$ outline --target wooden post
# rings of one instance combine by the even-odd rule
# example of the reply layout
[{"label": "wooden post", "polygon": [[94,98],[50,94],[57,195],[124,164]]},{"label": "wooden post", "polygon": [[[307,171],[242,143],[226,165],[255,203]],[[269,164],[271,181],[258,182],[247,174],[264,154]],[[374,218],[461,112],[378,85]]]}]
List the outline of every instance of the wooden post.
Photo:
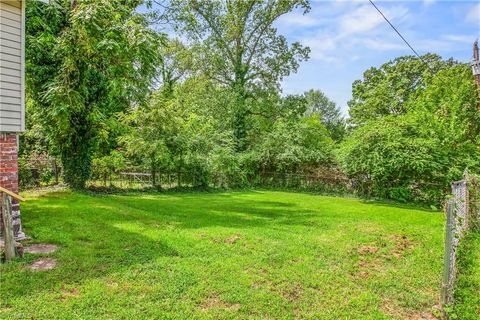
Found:
[{"label": "wooden post", "polygon": [[470,199],[470,208],[471,228],[473,228],[477,230],[480,228],[480,224],[479,199],[480,201],[479,196],[478,181],[476,177],[477,176],[471,176],[470,179],[470,184],[469,182],[470,190],[472,192],[469,193]]},{"label": "wooden post", "polygon": [[4,241],[5,261],[7,262],[12,260],[16,256],[16,252],[14,234],[13,230],[12,209],[12,198],[13,198],[19,201],[24,201],[24,198],[0,186],[0,211],[1,217],[3,221],[3,230]]},{"label": "wooden post", "polygon": [[3,232],[4,238],[4,245],[5,261],[8,262],[15,258],[16,253],[15,248],[15,242],[13,229],[12,216],[12,204],[11,197],[5,193],[2,192],[1,206],[1,210],[4,228]]}]

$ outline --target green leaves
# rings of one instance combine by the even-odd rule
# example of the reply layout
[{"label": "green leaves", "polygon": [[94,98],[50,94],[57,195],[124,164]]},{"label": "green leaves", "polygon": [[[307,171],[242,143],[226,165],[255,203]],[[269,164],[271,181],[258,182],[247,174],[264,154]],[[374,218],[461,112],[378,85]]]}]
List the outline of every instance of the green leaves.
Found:
[{"label": "green leaves", "polygon": [[318,116],[304,117],[299,120],[287,121],[280,119],[276,121],[271,132],[266,133],[262,140],[254,150],[260,157],[259,161],[263,171],[267,171],[294,172],[302,168],[329,165],[333,163],[333,143],[325,127],[322,125]]},{"label": "green leaves", "polygon": [[164,37],[148,28],[145,18],[136,12],[136,8],[142,1],[81,1],[72,6],[70,1],[56,0],[49,6],[33,2],[27,7],[27,95],[31,101],[28,116],[34,118],[42,124],[39,128],[47,139],[53,153],[60,156],[65,170],[65,181],[75,187],[82,188],[89,175],[91,158],[97,147],[108,118],[117,112],[125,110],[132,103],[142,103],[149,90],[159,59],[159,49]]},{"label": "green leaves", "polygon": [[[480,150],[479,146],[480,126],[478,111],[478,94],[468,66],[438,61],[435,66],[443,66],[433,76],[428,69],[422,73],[404,70],[398,75],[382,73],[378,79],[379,70],[373,69],[366,72],[367,82],[354,84],[354,90],[362,90],[368,87],[361,95],[368,98],[358,105],[356,100],[352,108],[352,122],[359,125],[340,147],[339,159],[346,173],[353,178],[361,191],[377,196],[405,200],[439,201],[448,189],[451,182],[460,179],[466,167],[475,172],[480,169]],[[402,112],[389,111],[382,114],[377,107],[380,103],[387,107],[402,104]],[[394,66],[387,64],[381,68],[387,70],[397,70],[398,65]],[[387,78],[400,82],[388,87],[385,82]],[[410,89],[408,93],[399,89],[404,88],[406,83]],[[400,63],[409,59],[397,58]],[[385,96],[382,92],[390,92],[391,96]],[[415,83],[423,85],[411,87]],[[394,98],[403,95],[402,99]],[[355,114],[361,110],[363,114]]]},{"label": "green leaves", "polygon": [[[187,173],[192,177],[194,182],[203,186],[207,185],[211,175],[233,170],[230,163],[224,161],[233,159],[233,144],[232,135],[227,131],[221,129],[225,128],[212,113],[218,110],[215,105],[221,103],[222,90],[216,91],[209,81],[192,78],[184,84],[178,85],[173,92],[167,92],[162,88],[152,95],[148,105],[132,109],[125,117],[123,122],[128,129],[119,141],[125,147],[127,156],[140,166],[152,172],[152,176],[158,173]],[[225,170],[221,166],[225,164]]]},{"label": "green leaves", "polygon": [[415,99],[421,91],[427,87],[431,80],[437,72],[450,66],[458,63],[452,60],[443,61],[440,56],[433,54],[425,54],[421,60],[413,56],[403,56],[395,59],[384,64],[379,68],[372,67],[365,72],[363,80],[356,80],[352,86],[352,99],[348,102],[350,117],[350,122],[355,125],[362,125],[371,120],[388,115],[398,115],[405,114],[408,110],[408,102]]},{"label": "green leaves", "polygon": [[305,114],[308,116],[316,114],[320,117],[322,124],[324,124],[331,136],[335,141],[341,141],[346,133],[346,127],[345,120],[341,114],[340,109],[336,106],[335,102],[331,101],[324,93],[319,90],[310,90],[304,93],[306,104],[306,109]]},{"label": "green leaves", "polygon": [[296,43],[289,46],[284,37],[278,34],[273,24],[279,17],[297,8],[303,8],[305,12],[309,9],[307,1],[228,1],[224,2],[216,1],[188,1],[172,0],[163,13],[159,14],[164,20],[171,23],[178,34],[188,38],[189,42],[196,48],[195,63],[193,69],[219,84],[230,87],[235,93],[237,98],[235,111],[233,115],[234,131],[238,151],[245,150],[249,126],[247,117],[249,112],[247,100],[254,96],[254,91],[278,89],[282,78],[297,70],[300,61],[307,59],[309,50]]}]

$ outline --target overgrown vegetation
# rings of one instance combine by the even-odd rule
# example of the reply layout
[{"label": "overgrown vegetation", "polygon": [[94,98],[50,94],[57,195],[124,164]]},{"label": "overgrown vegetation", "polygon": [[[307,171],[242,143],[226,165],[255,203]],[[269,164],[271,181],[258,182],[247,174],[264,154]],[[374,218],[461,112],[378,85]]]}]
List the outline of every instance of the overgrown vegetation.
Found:
[{"label": "overgrown vegetation", "polygon": [[458,256],[458,268],[459,272],[457,279],[454,297],[455,299],[454,306],[447,308],[450,319],[475,320],[480,316],[480,233],[477,229],[469,232],[462,240]]},{"label": "overgrown vegetation", "polygon": [[422,58],[428,62],[428,67],[412,57],[404,57],[388,63],[378,69],[372,68],[365,73],[363,81],[354,83],[353,98],[350,104],[351,117],[349,121],[354,124],[352,133],[340,147],[339,160],[346,173],[352,177],[362,191],[376,196],[385,197],[406,201],[410,200],[437,201],[441,200],[449,188],[450,183],[460,179],[465,168],[477,173],[480,163],[479,143],[480,133],[480,115],[478,111],[478,90],[473,80],[468,66],[450,61],[444,62],[436,55],[427,55]]},{"label": "overgrown vegetation", "polygon": [[[23,137],[22,152],[25,157],[41,154],[61,159],[64,181],[74,188],[84,188],[86,180],[93,178],[106,181],[120,172],[132,170],[150,173],[153,186],[159,186],[157,176],[181,174],[196,187],[216,185],[235,187],[250,185],[272,175],[326,173],[325,178],[339,172],[339,178],[347,175],[355,192],[362,195],[400,200],[437,203],[443,199],[451,181],[460,179],[466,167],[473,173],[479,170],[480,120],[478,110],[478,93],[467,65],[432,54],[423,55],[421,60],[412,56],[401,57],[365,71],[363,79],[354,81],[348,126],[338,107],[321,90],[309,90],[299,95],[282,95],[280,83],[283,78],[296,71],[300,63],[308,58],[309,49],[298,43],[289,43],[274,27],[275,21],[292,10],[309,11],[308,1],[239,1],[235,2],[201,1],[74,1],[54,0],[50,6],[35,2],[27,7],[27,50],[28,133]],[[152,28],[159,22],[172,30],[168,37]]]},{"label": "overgrown vegetation", "polygon": [[148,93],[159,60],[158,51],[163,36],[148,28],[146,18],[135,11],[142,1],[122,1],[118,0],[82,1],[56,0],[49,5],[38,2],[29,3],[27,10],[26,40],[28,113],[29,117],[30,135],[35,137],[34,143],[42,143],[43,149],[57,156],[62,161],[64,181],[74,188],[83,188],[90,175],[91,163],[95,153],[105,144],[110,147],[111,132],[115,130],[116,114],[127,109],[132,104],[138,104]]}]

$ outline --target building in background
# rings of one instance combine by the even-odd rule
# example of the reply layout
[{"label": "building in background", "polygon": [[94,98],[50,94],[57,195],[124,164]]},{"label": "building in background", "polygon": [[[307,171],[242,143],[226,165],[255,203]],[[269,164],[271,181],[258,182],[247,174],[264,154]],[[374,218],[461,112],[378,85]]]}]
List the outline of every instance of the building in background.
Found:
[{"label": "building in background", "polygon": [[475,79],[478,86],[480,86],[480,57],[479,52],[478,41],[475,41],[473,47],[473,55],[474,59],[472,65],[472,71]]}]

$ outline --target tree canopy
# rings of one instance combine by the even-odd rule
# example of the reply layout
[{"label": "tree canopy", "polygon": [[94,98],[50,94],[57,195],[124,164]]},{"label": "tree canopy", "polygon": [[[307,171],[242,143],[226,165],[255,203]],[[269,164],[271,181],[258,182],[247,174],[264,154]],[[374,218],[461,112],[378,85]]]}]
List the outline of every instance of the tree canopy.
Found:
[{"label": "tree canopy", "polygon": [[348,102],[350,117],[349,121],[354,125],[361,125],[369,120],[388,115],[398,115],[405,114],[408,110],[408,102],[415,99],[421,91],[426,88],[437,72],[456,63],[454,60],[444,60],[439,56],[435,54],[425,54],[420,59],[414,56],[401,56],[380,66],[379,68],[373,67],[364,72],[363,79],[354,81],[352,85],[352,99]]},{"label": "tree canopy", "polygon": [[309,116],[316,114],[320,117],[322,123],[323,123],[330,133],[332,138],[337,141],[342,140],[346,132],[346,127],[345,120],[341,114],[341,110],[337,107],[336,103],[331,100],[321,91],[312,89],[308,91],[304,94],[306,101],[306,115]]},{"label": "tree canopy", "polygon": [[[27,6],[27,133],[23,136],[22,155],[39,153],[59,158],[62,162],[64,181],[74,188],[82,188],[91,176],[92,164],[95,177],[106,181],[107,177],[129,168],[150,173],[154,187],[161,174],[182,175],[189,186],[205,187],[215,184],[225,187],[249,185],[272,173],[281,175],[329,172],[331,176],[351,182],[352,188],[360,194],[405,200],[439,201],[452,180],[459,179],[465,168],[477,172],[480,168],[480,120],[478,92],[467,65],[430,53],[421,57],[403,56],[367,70],[352,86],[352,99],[348,102],[350,118],[345,119],[339,107],[320,88],[289,95],[282,94],[281,83],[286,76],[297,71],[300,63],[308,58],[309,48],[297,42],[288,43],[275,27],[275,22],[284,15],[294,11],[306,14],[310,8],[307,1],[267,0],[231,1],[89,0],[83,1],[53,0],[49,6],[34,1]],[[158,30],[158,22],[170,30],[169,37]]]},{"label": "tree canopy", "polygon": [[245,150],[246,146],[245,138],[248,130],[247,118],[251,113],[247,99],[254,99],[256,91],[278,89],[281,79],[298,69],[299,62],[308,58],[309,49],[296,42],[289,45],[284,36],[278,34],[276,29],[273,25],[275,21],[283,15],[301,7],[306,13],[309,9],[308,2],[303,0],[235,1],[191,1],[173,0],[161,5],[164,10],[158,14],[163,20],[171,23],[175,30],[183,35],[195,49],[195,68],[211,79],[230,88],[235,93],[236,99],[235,109],[232,120],[237,150]]},{"label": "tree canopy", "polygon": [[[478,104],[478,91],[469,71],[469,66],[447,62],[448,66],[445,66],[434,75],[427,73],[428,84],[407,96],[402,103],[405,107],[402,114],[391,114],[379,116],[376,109],[364,112],[363,119],[370,119],[354,130],[342,145],[339,151],[339,159],[346,173],[355,179],[356,183],[366,192],[378,196],[404,200],[418,199],[423,200],[441,199],[451,182],[460,179],[465,169],[477,172],[480,168],[480,138]],[[396,92],[397,88],[392,86],[391,91]],[[379,81],[378,86],[384,85]]]},{"label": "tree canopy", "polygon": [[146,19],[135,10],[142,1],[103,0],[99,1],[72,1],[56,0],[47,5],[35,2],[27,5],[27,53],[27,90],[29,101],[28,116],[34,120],[41,135],[45,137],[52,153],[59,156],[63,164],[65,181],[73,187],[82,188],[89,176],[91,159],[101,139],[105,139],[113,128],[109,125],[114,119],[116,113],[125,110],[131,103],[141,103],[149,89],[154,76],[159,55],[159,49],[163,36],[148,28]]}]

